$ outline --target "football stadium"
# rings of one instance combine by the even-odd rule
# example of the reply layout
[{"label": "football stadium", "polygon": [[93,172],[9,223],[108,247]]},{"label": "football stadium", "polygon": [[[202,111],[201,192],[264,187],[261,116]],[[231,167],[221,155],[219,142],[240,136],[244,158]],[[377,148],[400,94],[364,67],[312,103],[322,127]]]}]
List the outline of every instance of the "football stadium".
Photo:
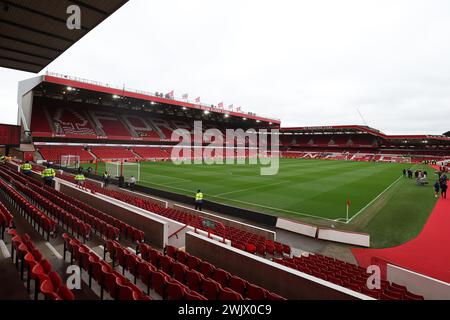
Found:
[{"label": "football stadium", "polygon": [[[284,120],[218,104],[210,104],[171,92],[154,92],[48,71],[46,67],[72,46],[83,46],[78,41],[95,28],[108,28],[108,17],[130,5],[125,0],[93,1],[5,1],[0,30],[0,67],[31,73],[17,84],[17,124],[0,124],[0,300],[147,300],[150,305],[155,300],[187,301],[198,300],[259,300],[269,304],[276,300],[450,300],[450,203],[446,196],[450,163],[450,134],[429,134],[427,127],[419,128],[415,134],[389,134],[365,124],[302,126],[302,119],[295,119],[299,126],[284,126]],[[66,26],[67,8],[74,4],[82,13],[81,27],[74,31]]]}]

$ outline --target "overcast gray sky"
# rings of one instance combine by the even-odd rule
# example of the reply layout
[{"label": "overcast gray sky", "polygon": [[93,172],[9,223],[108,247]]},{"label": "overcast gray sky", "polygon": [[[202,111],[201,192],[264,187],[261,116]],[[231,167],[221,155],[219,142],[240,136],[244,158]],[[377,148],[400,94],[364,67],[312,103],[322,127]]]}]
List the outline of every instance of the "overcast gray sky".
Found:
[{"label": "overcast gray sky", "polygon": [[[357,107],[369,125],[390,134],[412,134],[419,133],[440,134],[450,129],[450,0],[317,0],[299,1],[232,0],[222,1],[200,0],[131,0],[126,5],[77,43],[49,66],[48,70],[142,90],[167,92],[173,89],[177,95],[188,93],[192,99],[200,95],[203,102],[216,104],[222,101],[227,105],[242,106],[243,110],[282,119],[282,126],[301,126],[347,124],[362,124]],[[27,73],[0,68],[0,122],[15,123],[17,118],[17,82],[35,75]]]}]

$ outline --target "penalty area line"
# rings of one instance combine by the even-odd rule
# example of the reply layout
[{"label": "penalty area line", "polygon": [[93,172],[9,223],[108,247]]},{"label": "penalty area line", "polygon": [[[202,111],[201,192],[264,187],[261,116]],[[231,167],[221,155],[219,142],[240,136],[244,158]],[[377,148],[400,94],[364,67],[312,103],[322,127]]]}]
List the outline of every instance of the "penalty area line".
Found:
[{"label": "penalty area line", "polygon": [[352,220],[364,211],[370,206],[377,200],[387,191],[397,183],[404,177],[402,176],[401,176],[396,180],[373,199],[365,206],[354,215],[347,221],[344,223],[346,224],[350,223]]}]

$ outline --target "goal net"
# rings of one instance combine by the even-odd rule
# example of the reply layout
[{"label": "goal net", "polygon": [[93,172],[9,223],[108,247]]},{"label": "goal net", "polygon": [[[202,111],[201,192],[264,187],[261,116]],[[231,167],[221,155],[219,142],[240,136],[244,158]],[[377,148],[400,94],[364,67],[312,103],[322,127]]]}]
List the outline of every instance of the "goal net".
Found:
[{"label": "goal net", "polygon": [[62,155],[60,161],[61,168],[62,167],[68,168],[72,168],[76,169],[79,168],[80,164],[80,156],[78,155]]},{"label": "goal net", "polygon": [[133,176],[135,177],[137,181],[140,181],[140,163],[134,162],[106,162],[105,165],[105,169],[111,176],[112,177],[118,177],[122,174],[124,177],[126,181],[130,179],[132,175]]}]

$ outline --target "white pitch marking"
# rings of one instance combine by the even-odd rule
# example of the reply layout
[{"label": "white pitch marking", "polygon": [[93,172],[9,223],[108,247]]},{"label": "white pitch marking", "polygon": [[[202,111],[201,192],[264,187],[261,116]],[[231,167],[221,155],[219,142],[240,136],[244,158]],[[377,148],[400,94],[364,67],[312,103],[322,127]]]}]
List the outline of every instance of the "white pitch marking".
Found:
[{"label": "white pitch marking", "polygon": [[5,257],[3,258],[10,258],[11,256],[11,255],[8,249],[7,248],[7,247],[3,240],[0,240],[0,251],[1,251],[3,256]]},{"label": "white pitch marking", "polygon": [[269,184],[265,184],[256,186],[243,189],[236,190],[228,192],[218,194],[211,197],[218,197],[229,194],[242,192],[259,188],[263,188],[265,187],[278,185],[290,182],[291,181],[280,181],[282,182],[278,182]]},{"label": "white pitch marking", "polygon": [[188,182],[192,182],[192,180],[185,180],[181,181],[174,181],[162,184],[164,186],[166,186],[176,184],[180,184]]},{"label": "white pitch marking", "polygon": [[335,219],[331,219],[313,215],[304,213],[287,210],[284,209],[271,207],[253,203],[243,201],[232,199],[221,197],[217,197],[216,195],[216,198],[218,198],[234,202],[237,202],[250,205],[256,206],[264,208],[273,210],[286,212],[313,218],[324,220],[331,221],[335,222]]},{"label": "white pitch marking", "polygon": [[350,222],[367,208],[371,205],[378,199],[388,190],[393,186],[404,177],[402,176],[401,176],[390,185],[385,189],[377,196],[372,200],[364,207],[354,215],[347,221],[346,220],[345,224],[351,223]]},{"label": "white pitch marking", "polygon": [[63,257],[49,242],[45,242],[45,244],[47,247],[58,259],[62,260],[63,258]]}]

